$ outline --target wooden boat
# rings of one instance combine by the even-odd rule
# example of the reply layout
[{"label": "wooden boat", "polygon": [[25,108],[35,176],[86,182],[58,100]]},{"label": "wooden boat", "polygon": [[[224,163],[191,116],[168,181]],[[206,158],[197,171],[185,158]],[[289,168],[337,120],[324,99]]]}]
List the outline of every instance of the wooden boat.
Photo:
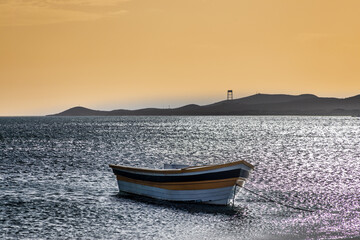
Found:
[{"label": "wooden boat", "polygon": [[117,179],[119,191],[159,199],[172,201],[191,202],[220,205],[228,205],[235,191],[236,186],[243,186],[254,166],[245,161],[237,161],[229,163],[217,165],[197,166],[171,165],[165,166],[165,169],[153,169],[139,168],[116,165],[109,165],[112,169]]}]

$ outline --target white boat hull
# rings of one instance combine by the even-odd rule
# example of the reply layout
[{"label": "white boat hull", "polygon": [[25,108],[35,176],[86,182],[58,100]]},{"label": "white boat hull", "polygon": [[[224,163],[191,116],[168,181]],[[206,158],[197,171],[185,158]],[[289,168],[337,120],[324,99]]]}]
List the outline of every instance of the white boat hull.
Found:
[{"label": "white boat hull", "polygon": [[199,203],[211,204],[218,205],[228,205],[230,200],[233,196],[235,186],[212,189],[192,190],[172,190],[160,188],[133,183],[118,180],[118,186],[120,191],[133,194],[140,195],[157,199],[172,201],[190,202]]}]

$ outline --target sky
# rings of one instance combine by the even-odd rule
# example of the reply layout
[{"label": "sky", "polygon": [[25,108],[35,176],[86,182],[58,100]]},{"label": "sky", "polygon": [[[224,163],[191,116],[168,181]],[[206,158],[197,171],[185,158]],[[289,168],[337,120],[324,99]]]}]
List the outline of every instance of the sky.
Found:
[{"label": "sky", "polygon": [[74,106],[82,106],[98,110],[133,109],[148,107],[177,107],[192,103],[203,105],[225,99],[227,90],[232,88],[235,99],[257,93],[312,94],[323,97],[338,97],[343,98],[360,94],[360,1],[356,0],[122,0],[0,0],[0,116],[21,116],[42,115],[60,112]]}]

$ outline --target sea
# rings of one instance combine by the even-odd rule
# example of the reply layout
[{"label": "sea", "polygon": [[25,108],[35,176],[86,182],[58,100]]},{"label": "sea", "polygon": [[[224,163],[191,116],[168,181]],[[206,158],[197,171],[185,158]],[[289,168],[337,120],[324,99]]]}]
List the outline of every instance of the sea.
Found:
[{"label": "sea", "polygon": [[[199,239],[245,239],[360,239],[360,118],[350,117],[273,116],[124,116],[120,117],[0,117],[0,239]],[[255,166],[244,188],[238,190],[230,206],[217,206],[167,202],[119,193],[115,177],[108,165],[115,164],[149,168],[162,168],[165,163],[197,165],[220,164],[244,159]]]}]

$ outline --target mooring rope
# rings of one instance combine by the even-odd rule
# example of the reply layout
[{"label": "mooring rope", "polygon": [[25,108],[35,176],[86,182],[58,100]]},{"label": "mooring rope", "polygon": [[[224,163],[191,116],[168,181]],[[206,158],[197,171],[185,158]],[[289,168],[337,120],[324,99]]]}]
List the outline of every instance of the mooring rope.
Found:
[{"label": "mooring rope", "polygon": [[273,202],[281,205],[286,207],[298,210],[306,211],[310,212],[314,212],[314,210],[310,209],[303,208],[289,205],[280,201],[275,200],[271,198],[265,196],[261,194],[255,192],[247,188],[243,187],[243,189],[247,190],[247,191],[256,195],[271,202]]}]

